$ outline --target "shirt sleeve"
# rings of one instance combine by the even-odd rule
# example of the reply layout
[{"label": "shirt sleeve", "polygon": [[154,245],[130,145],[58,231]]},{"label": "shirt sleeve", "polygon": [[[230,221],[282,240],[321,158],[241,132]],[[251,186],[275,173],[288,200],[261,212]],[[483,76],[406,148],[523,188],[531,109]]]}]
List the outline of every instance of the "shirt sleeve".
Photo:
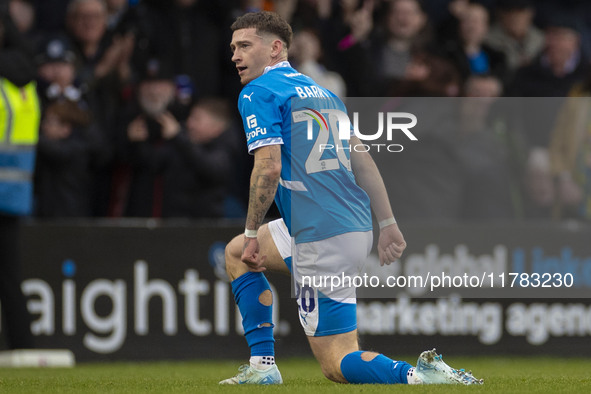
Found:
[{"label": "shirt sleeve", "polygon": [[282,119],[280,111],[280,103],[276,96],[270,90],[257,86],[247,86],[241,91],[238,103],[239,110],[241,115],[246,136],[249,154],[261,146],[283,144],[282,123]]}]

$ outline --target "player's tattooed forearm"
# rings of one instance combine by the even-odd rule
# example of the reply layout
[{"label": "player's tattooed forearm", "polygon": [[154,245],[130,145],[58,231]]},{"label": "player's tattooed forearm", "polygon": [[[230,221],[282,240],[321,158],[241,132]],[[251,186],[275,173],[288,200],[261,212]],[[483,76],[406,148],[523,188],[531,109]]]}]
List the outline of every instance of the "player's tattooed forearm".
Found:
[{"label": "player's tattooed forearm", "polygon": [[268,151],[270,152],[265,152],[266,156],[261,157],[257,157],[255,165],[259,170],[264,170],[273,169],[280,165],[281,159],[280,152]]},{"label": "player's tattooed forearm", "polygon": [[278,179],[274,179],[267,175],[258,175],[256,177],[251,185],[249,196],[249,207],[247,221],[247,228],[257,228],[262,222],[274,197],[278,183]]},{"label": "player's tattooed forearm", "polygon": [[274,193],[278,182],[274,179],[267,175],[258,175],[255,182],[258,189],[265,190],[271,190],[273,194]]},{"label": "player's tattooed forearm", "polygon": [[268,210],[275,196],[279,182],[279,177],[276,170],[281,168],[281,151],[279,147],[272,146],[258,150],[256,154],[253,172],[251,176],[251,182],[249,194],[249,202],[246,226],[250,229],[254,229],[261,225]]}]

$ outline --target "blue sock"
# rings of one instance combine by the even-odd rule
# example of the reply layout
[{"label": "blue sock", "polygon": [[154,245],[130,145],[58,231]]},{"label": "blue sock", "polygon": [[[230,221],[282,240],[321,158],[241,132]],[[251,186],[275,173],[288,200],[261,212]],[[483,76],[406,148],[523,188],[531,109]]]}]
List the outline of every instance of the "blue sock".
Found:
[{"label": "blue sock", "polygon": [[394,384],[407,383],[407,372],[413,366],[403,361],[395,361],[381,354],[378,355],[370,361],[366,361],[362,360],[361,355],[364,351],[358,351],[347,354],[341,362],[341,371],[346,380],[350,383],[359,384]]},{"label": "blue sock", "polygon": [[[274,356],[274,345],[272,315],[272,305],[266,306],[259,302],[259,296],[265,291],[270,289],[269,283],[263,273],[247,272],[234,280],[231,284],[233,293],[243,319],[242,324],[244,329],[247,342],[251,350],[251,356]],[[260,326],[268,322],[271,326]]]}]

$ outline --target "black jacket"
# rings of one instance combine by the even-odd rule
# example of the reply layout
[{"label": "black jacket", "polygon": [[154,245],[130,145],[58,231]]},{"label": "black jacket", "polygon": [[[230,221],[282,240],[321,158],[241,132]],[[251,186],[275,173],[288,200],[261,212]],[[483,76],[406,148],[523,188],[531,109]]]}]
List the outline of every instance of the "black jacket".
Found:
[{"label": "black jacket", "polygon": [[36,69],[33,57],[33,52],[32,45],[20,34],[10,18],[7,14],[0,12],[0,22],[4,31],[2,40],[0,40],[0,76],[7,79],[17,86],[24,86],[36,77]]},{"label": "black jacket", "polygon": [[90,144],[85,135],[83,130],[75,128],[68,138],[60,140],[52,140],[41,135],[37,147],[37,158],[35,176],[35,200],[36,204],[35,215],[39,217],[49,217],[53,218],[68,217],[91,217],[90,198],[90,187],[91,177],[89,168],[90,154]]}]

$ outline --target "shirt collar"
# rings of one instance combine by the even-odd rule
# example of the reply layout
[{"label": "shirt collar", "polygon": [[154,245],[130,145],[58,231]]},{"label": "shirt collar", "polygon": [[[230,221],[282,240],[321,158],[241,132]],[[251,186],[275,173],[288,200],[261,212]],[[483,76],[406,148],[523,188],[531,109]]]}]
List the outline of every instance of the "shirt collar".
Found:
[{"label": "shirt collar", "polygon": [[284,67],[291,67],[291,64],[288,62],[290,61],[283,61],[271,66],[269,66],[265,67],[263,74],[265,74],[270,71],[277,68]]}]

